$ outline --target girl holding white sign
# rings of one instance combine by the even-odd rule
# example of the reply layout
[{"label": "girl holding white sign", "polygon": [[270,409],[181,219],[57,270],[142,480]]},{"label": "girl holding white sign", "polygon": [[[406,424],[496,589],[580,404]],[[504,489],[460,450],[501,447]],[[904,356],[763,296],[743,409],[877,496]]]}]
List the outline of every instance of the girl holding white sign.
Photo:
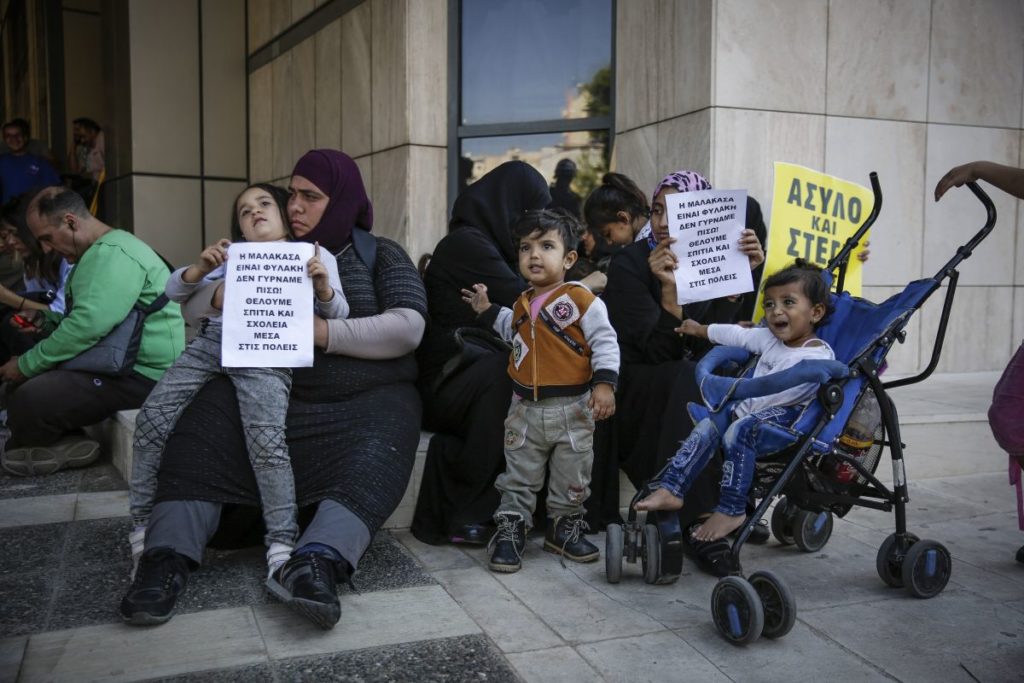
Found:
[{"label": "girl holding white sign", "polygon": [[[267,562],[271,573],[288,559],[298,535],[293,475],[284,438],[284,430],[292,377],[289,368],[241,367],[224,368],[221,364],[221,343],[223,328],[220,315],[209,315],[203,322],[199,333],[153,389],[137,416],[134,441],[130,504],[133,526],[130,536],[134,561],[142,554],[146,529],[156,496],[157,478],[164,447],[182,412],[212,376],[228,375],[237,390],[252,467],[260,493],[266,526]],[[232,220],[232,237],[250,242],[273,242],[293,239],[286,223],[287,190],[260,183],[244,190],[236,200]],[[229,240],[223,239],[203,250],[195,264],[176,270],[167,281],[166,293],[171,300],[181,303],[188,301],[202,284],[223,283]],[[319,249],[306,265],[314,285],[316,311],[324,318],[347,318],[349,310],[333,260],[328,261],[333,270],[320,260]],[[154,615],[133,609],[122,610],[126,620],[150,624]]]}]

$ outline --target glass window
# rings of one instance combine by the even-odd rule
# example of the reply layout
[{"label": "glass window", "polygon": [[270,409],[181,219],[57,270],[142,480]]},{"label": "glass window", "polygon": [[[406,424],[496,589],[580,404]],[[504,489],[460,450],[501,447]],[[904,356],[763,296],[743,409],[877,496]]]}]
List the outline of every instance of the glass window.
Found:
[{"label": "glass window", "polygon": [[607,168],[612,121],[614,0],[449,0],[460,36],[459,62],[451,73],[458,78],[458,108],[452,112],[452,130],[455,136],[449,147],[449,198],[501,163],[515,159],[530,163],[552,183],[556,164],[565,159],[572,160],[577,170],[570,189],[585,198]]},{"label": "glass window", "polygon": [[459,179],[459,190],[470,184],[502,163],[512,160],[524,161],[537,169],[549,182],[553,181],[555,168],[559,161],[568,159],[574,162],[577,170],[570,189],[583,198],[600,182],[600,178],[607,170],[607,141],[606,130],[539,134],[468,138],[461,140]]},{"label": "glass window", "polygon": [[[610,66],[612,41],[611,0],[462,0],[462,54],[461,69],[462,101],[461,124],[473,124],[583,118],[596,115],[587,108],[593,106],[583,87]],[[607,113],[608,92],[604,90],[604,106]]]}]

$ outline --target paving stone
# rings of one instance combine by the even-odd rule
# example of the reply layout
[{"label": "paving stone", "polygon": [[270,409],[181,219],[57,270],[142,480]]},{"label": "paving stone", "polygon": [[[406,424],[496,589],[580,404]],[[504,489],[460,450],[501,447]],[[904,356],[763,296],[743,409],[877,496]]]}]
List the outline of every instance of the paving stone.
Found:
[{"label": "paving stone", "polygon": [[27,637],[14,637],[0,640],[0,683],[14,683],[17,678],[27,641]]},{"label": "paving stone", "polygon": [[278,604],[259,606],[254,609],[269,655],[274,659],[338,652],[445,637],[478,634],[480,629],[448,594],[438,585],[341,596],[342,612],[341,621],[333,630],[323,631],[301,616]]},{"label": "paving stone", "polygon": [[24,527],[0,528],[0,547],[3,551],[0,555],[0,579],[12,574],[20,576],[27,572],[32,572],[55,567],[59,562],[69,525],[64,523]]},{"label": "paving stone", "polygon": [[353,577],[353,581],[358,591],[373,591],[433,584],[437,583],[417,563],[407,549],[387,532],[382,531],[377,533],[366,553],[359,563],[357,571]]},{"label": "paving stone", "polygon": [[170,622],[155,628],[132,627],[122,624],[108,624],[37,634],[30,639],[23,662],[20,680],[26,683],[37,681],[74,682],[90,680],[127,681],[173,676],[186,673],[266,663],[266,654],[251,608],[239,608],[176,616]]},{"label": "paving stone", "polygon": [[470,568],[441,571],[434,574],[448,592],[498,646],[504,652],[516,652],[550,647],[554,644],[562,644],[562,640],[515,596],[507,590],[487,569],[475,565]]},{"label": "paving stone", "polygon": [[704,624],[676,631],[678,635],[710,661],[723,674],[733,681],[757,681],[761,683],[817,683],[827,678],[845,683],[859,681],[878,681],[886,678],[882,672],[865,660],[847,651],[843,646],[815,631],[799,620],[789,634],[778,640],[762,638],[742,649],[739,657],[737,647],[724,639],[715,628],[708,608]]},{"label": "paving stone", "polygon": [[[427,571],[434,571],[470,567],[476,565],[476,561],[458,545],[448,544],[435,546],[423,543],[417,539],[407,530],[390,531],[393,538],[402,544]],[[473,548],[474,552],[480,548]]]},{"label": "paving stone", "polygon": [[858,655],[872,662],[897,679],[911,681],[941,680],[948,681],[1007,680],[1000,677],[973,679],[960,665],[962,661],[976,663],[982,660],[1005,660],[1018,673],[1024,669],[1024,614],[995,601],[991,601],[972,593],[948,589],[936,598],[924,600],[909,597],[837,607],[801,613],[800,618],[814,628]]},{"label": "paving stone", "polygon": [[201,672],[153,680],[149,683],[275,683],[280,680],[275,675],[273,666],[269,664],[262,664],[258,665]]},{"label": "paving stone", "polygon": [[129,585],[127,563],[116,562],[108,565],[92,564],[85,567],[69,567],[65,569],[58,583],[50,617],[44,628],[48,631],[122,622],[117,608]]},{"label": "paving stone", "polygon": [[66,522],[73,520],[77,494],[70,493],[26,498],[0,500],[0,528],[28,526]]},{"label": "paving stone", "polygon": [[101,519],[77,521],[68,525],[69,532],[67,545],[63,554],[64,565],[71,567],[86,567],[120,565],[127,574],[130,558],[130,549],[127,539],[127,535],[130,529],[130,521],[126,518],[108,518]]},{"label": "paving stone", "polygon": [[600,678],[591,665],[572,648],[565,646],[554,648],[506,655],[507,659],[522,679],[528,683],[548,683],[553,680],[562,683],[571,683],[576,682],[589,683]]},{"label": "paving stone", "polygon": [[101,462],[82,470],[82,475],[79,492],[93,492],[123,490],[128,490],[128,484],[114,465],[108,462]]},{"label": "paving stone", "polygon": [[[908,527],[948,520],[989,514],[994,511],[988,505],[975,503],[959,497],[953,497],[933,489],[927,482],[909,482],[908,487],[910,500],[906,506],[906,515]],[[886,512],[867,508],[855,507],[844,518],[847,522],[891,533],[895,530],[895,511]]]},{"label": "paving stone", "polygon": [[663,625],[637,610],[617,602],[575,574],[574,569],[561,567],[555,555],[531,548],[525,553],[523,567],[518,573],[495,576],[507,589],[517,596],[537,615],[564,640],[572,644],[647,633],[663,629]]},{"label": "paving stone", "polygon": [[203,566],[190,574],[188,587],[177,603],[180,613],[263,604],[272,601],[264,586],[266,568],[263,548],[255,547],[229,551],[209,549],[205,554]]},{"label": "paving stone", "polygon": [[51,475],[32,477],[19,477],[11,475],[0,468],[0,498],[6,499],[77,493],[85,471],[81,469],[61,471]]},{"label": "paving stone", "polygon": [[129,513],[128,491],[114,490],[112,491],[103,491],[79,493],[75,510],[75,521],[83,520],[127,517]]},{"label": "paving stone", "polygon": [[930,479],[924,480],[920,484],[925,488],[958,499],[982,506],[989,513],[1000,511],[1007,512],[1016,512],[1016,502],[1014,490],[1008,483],[1008,477],[1005,471],[963,475],[958,477]]},{"label": "paving stone", "polygon": [[54,580],[51,575],[41,572],[17,574],[0,577],[0,637],[4,637],[38,632],[44,628],[54,591]]},{"label": "paving stone", "polygon": [[663,682],[677,679],[684,670],[688,679],[711,682],[731,680],[720,672],[696,649],[672,632],[665,631],[631,638],[620,638],[602,642],[581,645],[576,648],[578,653],[589,662],[604,680],[617,680]]},{"label": "paving stone", "polygon": [[497,650],[483,636],[465,636],[368,649],[353,652],[320,657],[291,659],[277,662],[274,666],[279,682],[328,681],[482,681],[502,683],[518,681],[515,673]]}]

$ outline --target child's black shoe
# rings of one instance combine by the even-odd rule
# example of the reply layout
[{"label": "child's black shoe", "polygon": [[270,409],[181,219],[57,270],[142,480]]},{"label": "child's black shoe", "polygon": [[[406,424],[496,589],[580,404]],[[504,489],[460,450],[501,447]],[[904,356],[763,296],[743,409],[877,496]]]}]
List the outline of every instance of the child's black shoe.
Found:
[{"label": "child's black shoe", "polygon": [[556,553],[570,560],[583,563],[597,560],[599,556],[599,549],[585,538],[583,534],[589,528],[583,517],[583,513],[579,512],[570,515],[562,516],[550,520],[546,530],[544,547],[546,551]]},{"label": "child's black shoe", "polygon": [[510,573],[518,571],[522,567],[521,557],[525,549],[526,533],[525,520],[521,514],[513,512],[506,512],[495,515],[497,529],[488,546],[493,548],[489,564],[490,569],[495,572]]}]

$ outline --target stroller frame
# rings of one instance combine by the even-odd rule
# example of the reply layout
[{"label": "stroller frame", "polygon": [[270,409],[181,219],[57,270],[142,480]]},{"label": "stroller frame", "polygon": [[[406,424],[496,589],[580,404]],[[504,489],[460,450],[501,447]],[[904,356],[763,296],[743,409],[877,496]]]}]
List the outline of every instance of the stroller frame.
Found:
[{"label": "stroller frame", "polygon": [[[775,472],[763,474],[759,464],[753,487],[767,486],[753,512],[738,529],[729,551],[722,559],[727,575],[720,579],[712,594],[712,615],[719,633],[733,644],[745,644],[760,637],[779,638],[791,631],[796,619],[796,603],[785,581],[770,571],[757,571],[745,578],[739,559],[742,547],[776,498],[782,497],[772,516],[772,532],[782,543],[794,543],[809,553],[822,548],[831,533],[833,511],[842,516],[855,505],[895,513],[895,532],[887,537],[877,552],[876,569],[883,582],[892,587],[903,587],[914,597],[929,598],[939,594],[950,579],[951,555],[940,542],[920,539],[907,530],[906,507],[909,499],[898,413],[887,390],[921,382],[935,372],[941,353],[959,277],[958,267],[991,232],[997,219],[994,204],[975,182],[966,185],[986,209],[986,223],[933,277],[911,283],[903,294],[915,287],[902,307],[869,344],[847,363],[848,375],[821,383],[817,396],[823,410],[811,428],[803,430],[799,439],[772,459]],[[845,410],[842,428],[858,400],[870,390],[878,402],[883,432],[872,443],[880,449],[872,465],[877,466],[884,448],[888,447],[893,470],[892,489],[879,480],[864,462],[834,448],[823,454],[820,447],[839,435],[817,440],[827,426],[834,433],[836,415]],[[915,376],[882,383],[879,370],[893,344],[906,338],[904,328],[912,314],[948,279],[948,285],[929,364]],[[658,560],[668,544],[680,544],[678,515],[648,514],[644,524],[637,523],[633,503],[652,489],[649,482],[635,496],[625,525],[627,560],[634,562],[641,553],[647,583],[672,583],[681,572],[681,562],[664,566]],[[877,172],[869,175],[875,202],[868,217],[823,269],[836,274],[837,296],[843,295],[850,255],[877,218],[883,202]],[[814,486],[815,471],[808,461],[824,456],[851,467],[859,477],[852,487],[836,491]],[[623,552],[622,539],[609,538],[606,559],[612,581],[611,541],[618,540],[617,583]],[[855,379],[858,394],[853,402],[844,401],[848,382]]]}]

